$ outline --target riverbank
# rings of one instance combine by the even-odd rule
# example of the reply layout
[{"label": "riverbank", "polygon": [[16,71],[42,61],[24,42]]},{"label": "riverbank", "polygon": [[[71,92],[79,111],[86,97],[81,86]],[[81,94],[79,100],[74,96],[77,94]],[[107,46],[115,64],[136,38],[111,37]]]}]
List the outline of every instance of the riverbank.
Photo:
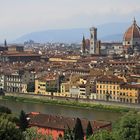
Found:
[{"label": "riverbank", "polygon": [[115,112],[119,113],[128,112],[131,110],[135,110],[135,109],[124,107],[115,106],[107,105],[98,104],[90,103],[83,103],[76,101],[68,101],[49,99],[48,100],[44,99],[29,98],[28,96],[28,98],[24,97],[7,96],[6,96],[4,96],[0,99],[3,100],[11,100],[15,102],[19,102],[32,103],[45,104],[49,104],[63,106],[74,108],[90,109],[105,111]]}]

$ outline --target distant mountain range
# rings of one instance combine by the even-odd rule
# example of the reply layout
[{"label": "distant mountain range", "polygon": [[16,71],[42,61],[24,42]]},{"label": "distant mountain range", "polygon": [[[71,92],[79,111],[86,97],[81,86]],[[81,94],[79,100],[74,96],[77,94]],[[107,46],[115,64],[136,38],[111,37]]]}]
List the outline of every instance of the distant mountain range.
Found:
[{"label": "distant mountain range", "polygon": [[[24,34],[26,35],[22,36],[13,42],[22,43],[29,40],[34,40],[34,41],[39,43],[52,42],[56,42],[73,43],[77,43],[81,42],[84,34],[86,38],[89,38],[90,35],[89,28],[77,28],[73,29],[68,29],[50,30],[43,31],[28,33],[30,34]],[[97,26],[98,30],[98,39],[100,39],[102,41],[108,41],[113,42],[117,41],[118,42],[122,41],[123,35],[126,30],[131,24],[132,23],[107,23],[109,24],[105,24]]]}]

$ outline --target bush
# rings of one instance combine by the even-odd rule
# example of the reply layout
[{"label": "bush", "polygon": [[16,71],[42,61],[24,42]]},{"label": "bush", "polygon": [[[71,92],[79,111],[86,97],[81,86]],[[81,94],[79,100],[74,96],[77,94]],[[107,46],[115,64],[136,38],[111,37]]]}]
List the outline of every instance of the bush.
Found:
[{"label": "bush", "polygon": [[11,110],[9,108],[2,106],[0,106],[0,113],[2,113],[11,114]]}]

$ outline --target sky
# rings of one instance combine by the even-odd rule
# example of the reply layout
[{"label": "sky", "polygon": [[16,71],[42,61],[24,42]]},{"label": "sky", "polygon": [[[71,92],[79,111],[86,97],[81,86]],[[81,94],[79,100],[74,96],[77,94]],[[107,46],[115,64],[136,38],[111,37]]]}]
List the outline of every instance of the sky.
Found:
[{"label": "sky", "polygon": [[112,22],[129,22],[131,23],[134,17],[138,20],[140,19],[140,0],[0,0],[0,41],[5,39],[10,40],[12,40],[17,38],[27,33],[46,30],[51,29],[57,29],[89,27],[93,25],[95,25],[94,26]]}]

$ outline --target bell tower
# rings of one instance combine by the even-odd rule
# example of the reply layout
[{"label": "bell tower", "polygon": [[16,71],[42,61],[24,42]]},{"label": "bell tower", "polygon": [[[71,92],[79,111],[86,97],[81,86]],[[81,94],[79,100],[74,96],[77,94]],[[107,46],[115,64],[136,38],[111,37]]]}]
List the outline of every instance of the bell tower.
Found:
[{"label": "bell tower", "polygon": [[97,37],[97,28],[93,27],[91,27],[90,30],[90,54],[95,54],[96,52],[94,51],[96,51]]}]

